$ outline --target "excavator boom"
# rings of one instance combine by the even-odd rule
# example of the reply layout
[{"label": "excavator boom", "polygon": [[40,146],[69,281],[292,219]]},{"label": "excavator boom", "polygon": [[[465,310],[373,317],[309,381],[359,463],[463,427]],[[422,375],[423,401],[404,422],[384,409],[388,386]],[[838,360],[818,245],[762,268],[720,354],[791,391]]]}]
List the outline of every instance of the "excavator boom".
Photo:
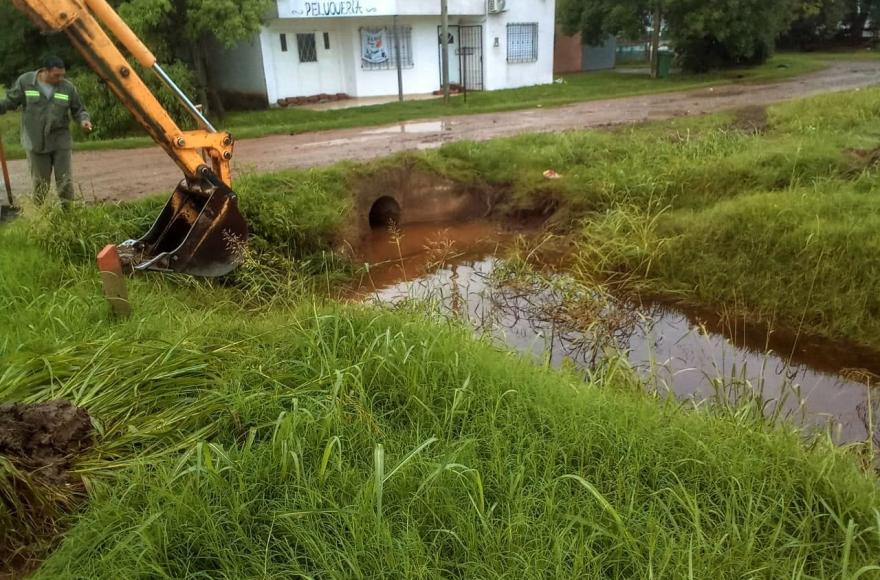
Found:
[{"label": "excavator boom", "polygon": [[[238,208],[237,196],[231,189],[230,161],[233,154],[234,140],[229,133],[217,131],[164,71],[150,52],[105,0],[12,0],[14,5],[23,12],[45,33],[66,33],[72,44],[147,132],[179,166],[185,175],[150,230],[143,237],[119,244],[120,253],[134,269],[178,272],[201,276],[221,276],[233,270],[240,262],[242,250],[248,239],[248,227]],[[183,131],[159,102],[118,48],[117,42],[143,67],[153,71],[179,99],[200,125],[198,130]]]}]

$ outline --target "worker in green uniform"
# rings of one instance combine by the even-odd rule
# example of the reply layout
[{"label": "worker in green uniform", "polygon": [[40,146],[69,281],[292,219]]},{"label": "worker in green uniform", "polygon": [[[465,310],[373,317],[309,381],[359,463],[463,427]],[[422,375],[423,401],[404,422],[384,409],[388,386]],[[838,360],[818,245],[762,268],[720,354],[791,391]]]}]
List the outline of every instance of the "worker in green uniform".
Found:
[{"label": "worker in green uniform", "polygon": [[7,92],[5,98],[0,99],[0,114],[22,107],[21,143],[27,154],[34,190],[34,200],[38,205],[43,203],[49,190],[51,176],[54,170],[56,189],[63,205],[69,204],[74,199],[74,187],[71,168],[71,146],[70,117],[74,118],[87,133],[92,130],[91,120],[73,84],[65,79],[65,63],[58,57],[47,57],[39,70],[23,74]]}]

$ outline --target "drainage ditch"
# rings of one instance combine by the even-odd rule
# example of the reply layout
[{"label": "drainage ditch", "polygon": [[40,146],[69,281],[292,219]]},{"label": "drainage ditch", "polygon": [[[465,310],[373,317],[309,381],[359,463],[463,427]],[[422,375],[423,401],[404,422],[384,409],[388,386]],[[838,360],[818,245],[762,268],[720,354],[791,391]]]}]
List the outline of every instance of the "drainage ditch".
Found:
[{"label": "drainage ditch", "polygon": [[376,229],[366,238],[362,258],[372,266],[363,273],[359,292],[365,298],[387,306],[414,299],[430,301],[441,313],[467,321],[477,333],[491,336],[493,341],[555,367],[571,363],[586,374],[611,356],[623,356],[642,377],[648,390],[671,393],[697,404],[720,396],[727,400],[759,393],[768,412],[777,412],[808,428],[828,428],[838,444],[867,440],[869,432],[880,445],[880,431],[870,417],[880,416],[880,393],[872,392],[871,381],[880,371],[880,357],[873,353],[744,321],[724,319],[709,311],[686,310],[654,300],[634,302],[582,287],[563,272],[523,278],[513,274],[502,256],[516,234],[486,221],[451,224],[413,224],[394,231]]}]

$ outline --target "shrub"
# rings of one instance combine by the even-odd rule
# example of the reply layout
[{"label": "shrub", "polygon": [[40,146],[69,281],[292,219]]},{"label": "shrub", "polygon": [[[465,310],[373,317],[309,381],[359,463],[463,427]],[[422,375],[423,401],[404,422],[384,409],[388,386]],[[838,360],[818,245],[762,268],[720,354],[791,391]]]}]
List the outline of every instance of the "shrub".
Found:
[{"label": "shrub", "polygon": [[[118,137],[143,132],[138,122],[98,76],[86,69],[71,76],[72,82],[77,86],[84,104],[93,118],[94,130],[88,138],[97,140]],[[133,65],[134,69],[175,121],[183,128],[191,128],[193,123],[189,114],[176,98],[151,71],[147,71],[138,65]],[[178,61],[166,67],[166,71],[184,92],[190,95],[194,94],[194,76],[186,65]]]}]

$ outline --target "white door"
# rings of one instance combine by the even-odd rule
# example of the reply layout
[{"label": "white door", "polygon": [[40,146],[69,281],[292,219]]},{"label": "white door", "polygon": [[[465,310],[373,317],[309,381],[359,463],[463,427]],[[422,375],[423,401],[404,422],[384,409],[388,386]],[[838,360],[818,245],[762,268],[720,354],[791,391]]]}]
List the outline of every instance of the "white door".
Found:
[{"label": "white door", "polygon": [[286,56],[293,62],[296,71],[295,88],[295,96],[311,96],[321,93],[321,70],[322,64],[319,59],[318,44],[318,33],[312,32],[299,32],[288,35],[291,46]]},{"label": "white door", "polygon": [[318,60],[320,65],[320,84],[322,93],[333,94],[345,92],[342,61],[342,51],[340,45],[340,37],[336,32],[324,31],[316,34]]}]

